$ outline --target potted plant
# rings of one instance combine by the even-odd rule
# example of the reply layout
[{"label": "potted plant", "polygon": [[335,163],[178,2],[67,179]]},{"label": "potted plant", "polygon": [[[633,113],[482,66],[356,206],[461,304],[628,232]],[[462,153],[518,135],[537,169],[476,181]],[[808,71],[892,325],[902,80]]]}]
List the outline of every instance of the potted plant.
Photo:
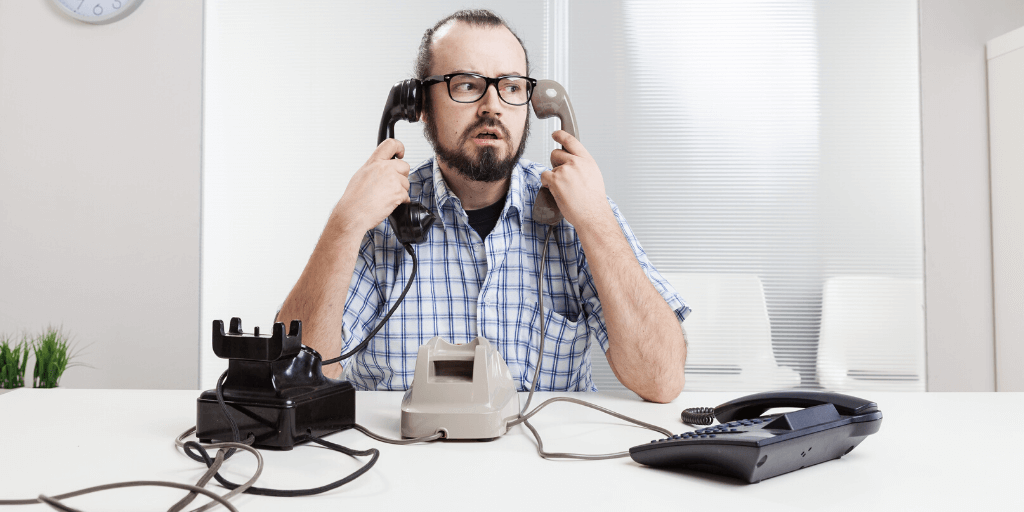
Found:
[{"label": "potted plant", "polygon": [[24,386],[24,377],[26,372],[29,349],[30,345],[24,335],[21,341],[15,345],[12,338],[5,334],[0,336],[0,388],[5,389],[12,389]]},{"label": "potted plant", "polygon": [[72,362],[76,355],[70,352],[71,347],[70,338],[61,328],[55,328],[51,326],[46,328],[36,340],[32,346],[35,358],[34,377],[33,388],[54,388],[58,386],[61,377],[66,369],[79,364]]}]

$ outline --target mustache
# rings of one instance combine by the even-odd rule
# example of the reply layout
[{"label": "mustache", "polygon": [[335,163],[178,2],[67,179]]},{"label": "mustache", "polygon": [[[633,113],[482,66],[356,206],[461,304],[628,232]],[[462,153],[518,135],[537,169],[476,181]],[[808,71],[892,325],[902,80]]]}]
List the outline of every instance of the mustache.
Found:
[{"label": "mustache", "polygon": [[507,143],[511,143],[511,133],[503,123],[492,117],[485,117],[480,119],[469,127],[463,134],[460,141],[460,144],[466,142],[476,134],[478,129],[483,128],[495,128],[502,133],[502,137]]}]

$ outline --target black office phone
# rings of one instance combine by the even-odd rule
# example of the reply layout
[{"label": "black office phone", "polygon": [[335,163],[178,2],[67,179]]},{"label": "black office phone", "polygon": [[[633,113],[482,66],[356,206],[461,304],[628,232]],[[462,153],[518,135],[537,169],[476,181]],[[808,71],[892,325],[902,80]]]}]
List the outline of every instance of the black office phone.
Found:
[{"label": "black office phone", "polygon": [[[883,415],[875,402],[837,393],[806,391],[775,391],[751,395],[725,403],[713,409],[689,409],[683,412],[684,422],[709,424],[717,418],[719,425],[701,428],[631,448],[630,455],[634,461],[651,467],[680,467],[734,477],[752,483],[841,457],[849,453],[869,435],[878,432]],[[802,408],[796,411],[764,415],[767,411],[777,408]]]}]

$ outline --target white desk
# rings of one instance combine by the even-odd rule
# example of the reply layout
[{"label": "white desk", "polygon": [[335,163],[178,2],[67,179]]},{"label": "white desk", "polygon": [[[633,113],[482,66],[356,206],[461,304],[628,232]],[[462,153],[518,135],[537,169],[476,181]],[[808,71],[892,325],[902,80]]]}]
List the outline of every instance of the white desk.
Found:
[{"label": "white desk", "polygon": [[[366,475],[338,489],[312,498],[236,497],[232,502],[242,511],[287,510],[311,507],[336,510],[625,510],[646,509],[702,510],[736,506],[738,510],[887,510],[1024,510],[1024,493],[1021,488],[1024,447],[1014,429],[1024,423],[1024,393],[870,393],[885,415],[881,429],[844,458],[750,485],[727,478],[680,470],[658,470],[637,465],[630,458],[600,461],[548,461],[537,456],[533,439],[522,425],[493,442],[445,442],[408,446],[384,445],[350,429],[326,439],[353,448],[377,447],[381,453],[378,463]],[[53,495],[99,484],[141,479],[194,483],[206,469],[174,448],[173,439],[195,423],[197,391],[21,389],[0,396],[0,499],[31,498],[41,493]],[[556,402],[531,420],[542,434],[547,451],[602,453],[623,450],[661,436],[576,405]],[[324,485],[350,473],[365,462],[317,447],[301,446],[289,452],[262,451],[267,465],[257,486],[290,489]],[[678,420],[682,408],[715,405],[740,396],[735,393],[685,393],[669,405],[645,403],[632,395],[570,394],[678,432],[690,430]],[[171,489],[144,488],[109,491],[67,500],[68,505],[85,510],[165,510],[185,492]],[[356,421],[382,436],[398,437],[400,392],[358,392]],[[221,473],[236,482],[245,482],[254,466],[252,457],[243,453],[228,461]],[[4,510],[51,510],[44,504]],[[535,403],[563,393],[538,393]],[[208,488],[223,494],[226,490],[211,483]],[[206,502],[199,497],[190,508]]]}]

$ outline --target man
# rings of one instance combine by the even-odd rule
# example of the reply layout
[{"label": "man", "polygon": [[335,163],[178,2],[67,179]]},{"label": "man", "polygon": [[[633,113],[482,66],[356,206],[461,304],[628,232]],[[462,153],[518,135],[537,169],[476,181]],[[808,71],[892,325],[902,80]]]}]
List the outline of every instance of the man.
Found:
[{"label": "man", "polygon": [[[417,63],[418,79],[426,81],[422,122],[436,154],[413,171],[402,159],[405,147],[394,138],[384,141],[352,178],[331,215],[310,260],[279,313],[280,320],[302,319],[305,342],[329,359],[358,345],[376,326],[401,293],[412,270],[412,259],[397,241],[386,218],[401,202],[422,202],[438,217],[424,243],[414,247],[420,264],[412,287],[400,306],[364,350],[345,362],[345,378],[362,389],[406,389],[412,380],[418,347],[435,335],[462,344],[481,334],[495,344],[522,391],[528,390],[539,358],[540,322],[544,321],[546,338],[538,390],[595,390],[590,374],[591,337],[601,345],[618,380],[642,397],[655,402],[671,402],[683,388],[686,347],[680,323],[690,310],[650,263],[606,193],[598,165],[579,141],[559,129],[551,137],[565,148],[551,152],[553,171],[521,159],[529,129],[529,108],[528,59],[521,41],[500,18],[487,11],[459,11],[425,32]],[[539,318],[537,277],[547,226],[532,219],[533,204],[540,186],[548,186],[565,218],[555,228],[546,257],[543,318]],[[328,376],[340,376],[339,364],[323,369]]]}]

